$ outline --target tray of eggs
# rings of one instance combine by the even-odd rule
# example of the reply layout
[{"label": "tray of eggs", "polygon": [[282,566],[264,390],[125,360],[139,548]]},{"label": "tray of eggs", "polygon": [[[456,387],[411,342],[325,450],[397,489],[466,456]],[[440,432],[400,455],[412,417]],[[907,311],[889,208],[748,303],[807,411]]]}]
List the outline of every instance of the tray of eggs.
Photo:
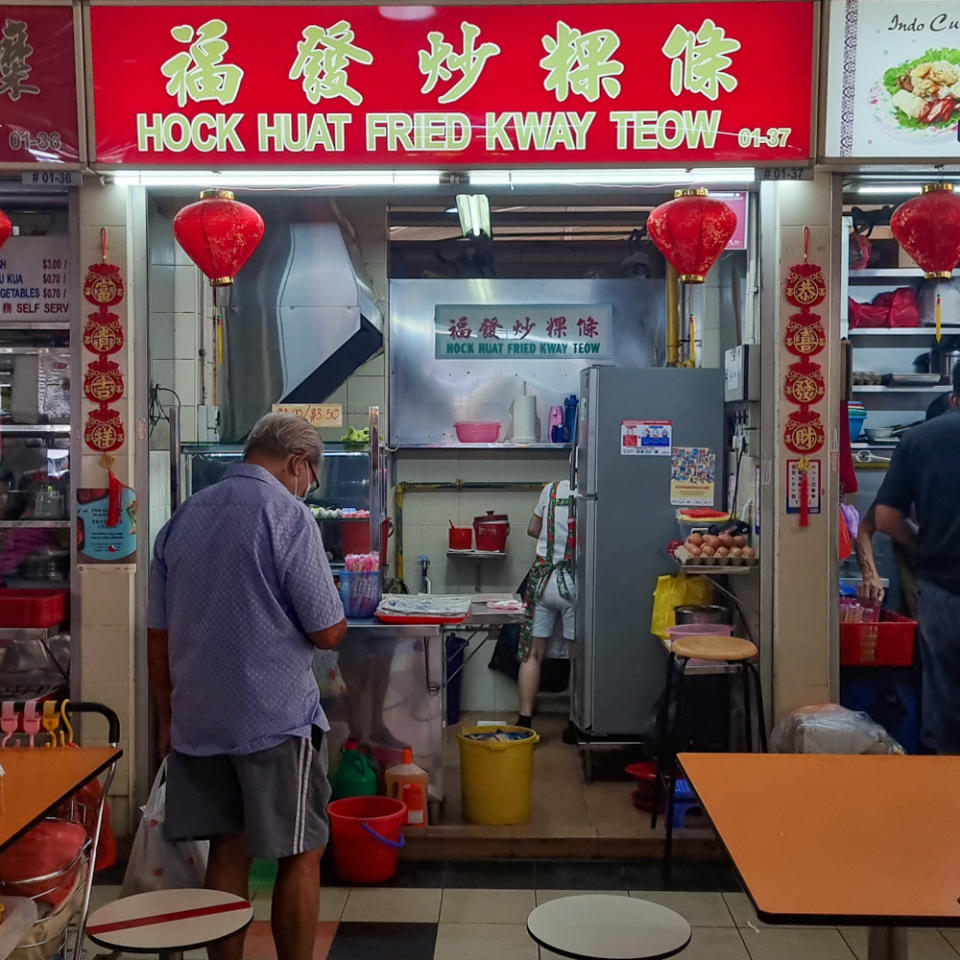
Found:
[{"label": "tray of eggs", "polygon": [[757,563],[757,555],[754,549],[750,547],[745,536],[727,533],[713,534],[696,532],[691,534],[675,551],[676,559],[685,564],[753,565]]}]

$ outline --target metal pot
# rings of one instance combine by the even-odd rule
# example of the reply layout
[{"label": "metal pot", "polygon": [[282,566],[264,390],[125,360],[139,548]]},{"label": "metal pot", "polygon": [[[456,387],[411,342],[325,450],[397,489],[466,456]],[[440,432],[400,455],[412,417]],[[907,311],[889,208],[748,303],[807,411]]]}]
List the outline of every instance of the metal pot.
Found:
[{"label": "metal pot", "polygon": [[676,625],[693,624],[723,624],[730,623],[727,608],[717,605],[685,605],[674,608]]},{"label": "metal pot", "polygon": [[954,366],[960,362],[960,350],[948,350],[950,351],[935,352],[931,354],[931,362],[933,366],[933,372],[939,373],[943,382],[951,382]]}]

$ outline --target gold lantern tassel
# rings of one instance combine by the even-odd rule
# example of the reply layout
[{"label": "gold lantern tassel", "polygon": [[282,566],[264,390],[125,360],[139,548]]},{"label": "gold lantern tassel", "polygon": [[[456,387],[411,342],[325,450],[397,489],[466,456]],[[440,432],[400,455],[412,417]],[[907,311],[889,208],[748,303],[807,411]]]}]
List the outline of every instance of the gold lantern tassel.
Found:
[{"label": "gold lantern tassel", "polygon": [[942,312],[940,288],[940,283],[938,279],[935,313],[936,331],[936,340],[939,344],[942,335],[941,330]]},{"label": "gold lantern tassel", "polygon": [[695,321],[693,312],[691,312],[689,316],[690,353],[690,358],[691,366],[696,366],[695,328]]}]

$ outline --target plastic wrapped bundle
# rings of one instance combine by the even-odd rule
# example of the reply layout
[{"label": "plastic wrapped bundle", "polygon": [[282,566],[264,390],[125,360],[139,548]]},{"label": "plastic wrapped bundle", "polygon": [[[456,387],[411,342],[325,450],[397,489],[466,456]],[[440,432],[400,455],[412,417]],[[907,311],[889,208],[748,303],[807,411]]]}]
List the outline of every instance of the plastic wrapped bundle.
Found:
[{"label": "plastic wrapped bundle", "polygon": [[781,753],[822,754],[902,754],[905,750],[885,730],[865,713],[852,711],[837,704],[824,704],[798,709],[777,723],[771,737],[771,751]]}]

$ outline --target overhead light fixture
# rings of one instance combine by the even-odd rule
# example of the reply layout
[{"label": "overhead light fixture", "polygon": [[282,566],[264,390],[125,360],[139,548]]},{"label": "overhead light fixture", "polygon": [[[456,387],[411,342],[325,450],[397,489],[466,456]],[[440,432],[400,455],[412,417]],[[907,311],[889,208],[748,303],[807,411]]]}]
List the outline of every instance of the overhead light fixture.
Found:
[{"label": "overhead light fixture", "polygon": [[490,206],[488,197],[484,194],[458,194],[455,199],[462,232],[465,237],[492,236]]},{"label": "overhead light fixture", "polygon": [[207,171],[185,170],[158,171],[141,170],[118,172],[110,175],[116,184],[126,186],[202,188],[258,188],[283,187],[300,188],[323,187],[329,188],[348,187],[362,187],[377,188],[437,186],[440,181],[440,171],[406,170],[387,171],[377,170],[341,172],[303,172]]},{"label": "overhead light fixture", "polygon": [[857,187],[857,193],[865,195],[920,195],[923,187],[919,184],[893,184],[871,183],[869,184],[862,184]]},{"label": "overhead light fixture", "polygon": [[754,182],[756,171],[752,168],[732,168],[651,168],[557,169],[483,170],[469,171],[469,183],[475,186],[536,186],[540,185],[607,186],[709,184],[725,184]]}]

